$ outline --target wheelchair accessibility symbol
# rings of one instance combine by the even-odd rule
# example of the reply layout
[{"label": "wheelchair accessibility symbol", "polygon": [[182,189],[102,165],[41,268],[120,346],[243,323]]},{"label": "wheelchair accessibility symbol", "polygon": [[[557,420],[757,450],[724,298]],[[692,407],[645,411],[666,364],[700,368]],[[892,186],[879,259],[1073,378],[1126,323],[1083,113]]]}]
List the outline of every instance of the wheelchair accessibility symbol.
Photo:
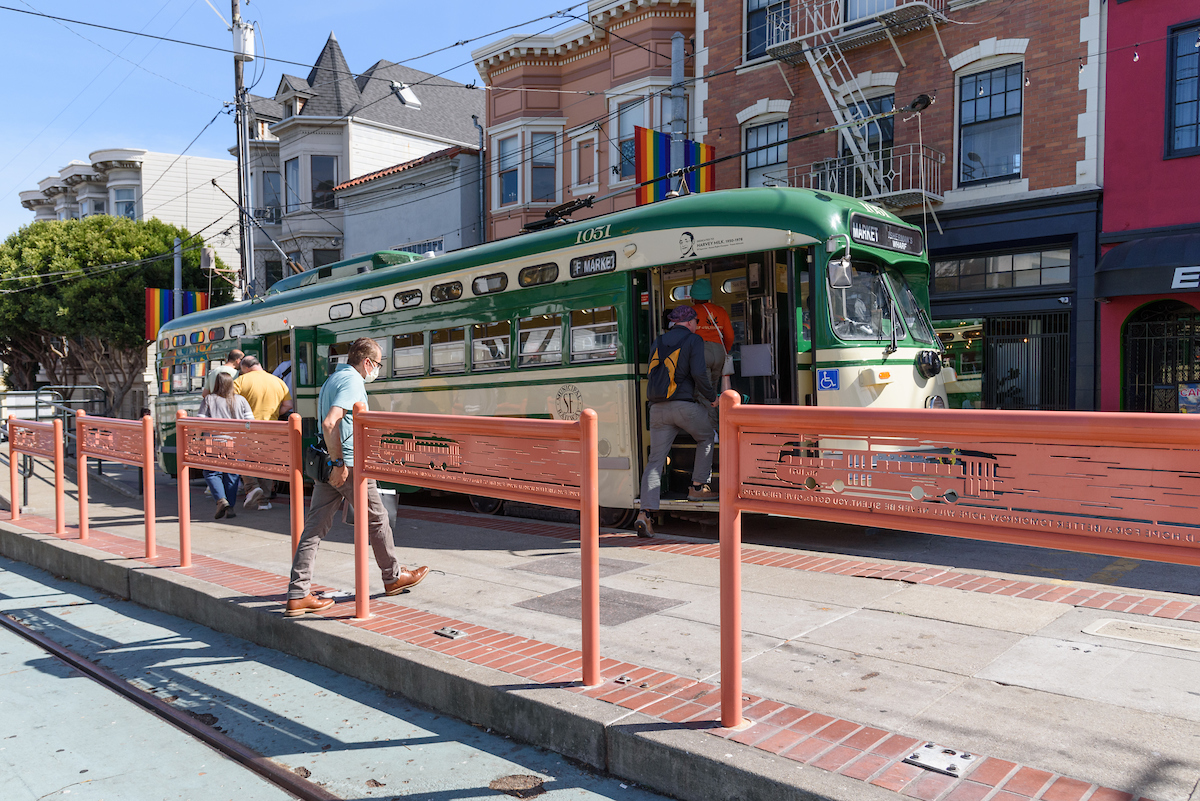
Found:
[{"label": "wheelchair accessibility symbol", "polygon": [[838,368],[831,368],[827,369],[819,369],[817,372],[817,389],[827,391],[840,389],[839,372]]}]

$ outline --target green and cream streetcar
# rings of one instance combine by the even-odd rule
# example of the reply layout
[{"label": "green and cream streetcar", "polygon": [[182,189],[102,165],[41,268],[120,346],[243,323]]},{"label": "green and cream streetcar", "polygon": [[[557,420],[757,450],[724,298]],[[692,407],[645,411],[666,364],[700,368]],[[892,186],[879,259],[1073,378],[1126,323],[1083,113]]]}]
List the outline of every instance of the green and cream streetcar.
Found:
[{"label": "green and cream streetcar", "polygon": [[[710,279],[713,300],[729,313],[735,334],[733,387],[754,403],[921,408],[945,408],[946,399],[938,341],[928,317],[929,268],[922,233],[879,207],[845,196],[775,186],[690,195],[433,257],[390,251],[356,257],[276,282],[266,297],[191,314],[165,324],[159,333],[161,393],[157,401],[162,469],[174,473],[174,411],[197,406],[204,377],[234,346],[257,355],[269,371],[290,359],[296,409],[312,432],[319,387],[356,337],[376,338],[386,359],[379,379],[369,387],[371,407],[391,411],[575,419],[585,407],[599,413],[601,490],[605,524],[622,525],[637,506],[639,478],[648,450],[644,382],[650,344],[661,329],[666,310],[689,301],[689,287],[698,278]],[[683,489],[694,445],[680,442],[671,457],[671,483]],[[665,493],[662,507],[715,508],[715,504],[688,503]],[[473,498],[480,510],[496,510],[499,504]]]}]

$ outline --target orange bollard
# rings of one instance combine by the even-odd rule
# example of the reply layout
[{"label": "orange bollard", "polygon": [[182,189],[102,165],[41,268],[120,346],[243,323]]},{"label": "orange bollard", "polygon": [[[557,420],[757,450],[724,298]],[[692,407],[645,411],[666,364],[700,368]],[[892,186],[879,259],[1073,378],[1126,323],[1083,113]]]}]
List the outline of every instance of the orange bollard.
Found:
[{"label": "orange bollard", "polygon": [[288,416],[291,470],[290,481],[291,509],[290,508],[292,549],[293,558],[297,550],[304,524],[303,501],[304,487],[302,467],[303,463],[301,424],[301,419],[298,414],[294,413]]},{"label": "orange bollard", "polygon": [[149,415],[142,417],[143,451],[142,455],[143,467],[143,496],[145,523],[145,557],[148,559],[156,557],[156,512],[154,488],[154,471],[155,467],[154,450],[153,423]]},{"label": "orange bollard", "polygon": [[722,466],[719,493],[720,604],[721,722],[725,728],[736,728],[742,724],[741,600],[741,512],[736,503],[740,471],[738,428],[731,415],[741,403],[737,392],[730,390],[723,393],[720,399],[719,434]]},{"label": "orange bollard", "polygon": [[584,409],[578,422],[580,433],[581,478],[580,482],[581,566],[583,685],[598,686],[602,681],[600,667],[599,642],[599,531],[598,504],[598,440],[597,413],[591,409]]},{"label": "orange bollard", "polygon": [[79,507],[79,542],[87,542],[89,533],[88,514],[88,489],[87,456],[83,446],[84,438],[84,418],[87,414],[82,410],[76,410],[76,448],[78,497]]},{"label": "orange bollard", "polygon": [[190,530],[190,470],[187,465],[184,456],[186,445],[183,441],[178,425],[187,415],[185,410],[177,410],[177,419],[176,439],[177,447],[177,471],[179,518],[179,539],[180,567],[186,568],[191,566]]},{"label": "orange bollard", "polygon": [[15,521],[20,520],[20,503],[18,491],[19,471],[16,459],[17,455],[14,445],[13,427],[15,419],[15,415],[9,414],[8,420],[10,474],[10,520]]},{"label": "orange bollard", "polygon": [[65,537],[65,486],[64,463],[63,430],[63,420],[56,418],[53,422],[54,450],[53,458],[56,499],[55,503],[56,525],[56,535]]},{"label": "orange bollard", "polygon": [[368,533],[367,506],[367,491],[363,468],[365,460],[364,436],[362,430],[361,413],[366,412],[367,406],[360,402],[355,404],[353,410],[354,466],[352,470],[353,475],[355,570],[356,600],[356,610],[355,619],[364,620],[370,617],[369,579],[367,557]]}]

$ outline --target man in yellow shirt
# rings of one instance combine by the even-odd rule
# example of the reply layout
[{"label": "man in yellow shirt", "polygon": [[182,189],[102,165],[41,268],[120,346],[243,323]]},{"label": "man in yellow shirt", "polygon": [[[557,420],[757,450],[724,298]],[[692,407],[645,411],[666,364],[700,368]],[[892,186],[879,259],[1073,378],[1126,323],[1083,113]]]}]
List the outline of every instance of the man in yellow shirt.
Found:
[{"label": "man in yellow shirt", "polygon": [[[240,375],[234,382],[235,391],[247,400],[256,420],[277,420],[288,415],[292,411],[293,404],[287,384],[264,369],[258,359],[252,353],[241,358]],[[243,480],[247,486],[244,508],[256,507],[260,510],[270,509],[269,497],[274,488],[273,480],[244,476]]]}]

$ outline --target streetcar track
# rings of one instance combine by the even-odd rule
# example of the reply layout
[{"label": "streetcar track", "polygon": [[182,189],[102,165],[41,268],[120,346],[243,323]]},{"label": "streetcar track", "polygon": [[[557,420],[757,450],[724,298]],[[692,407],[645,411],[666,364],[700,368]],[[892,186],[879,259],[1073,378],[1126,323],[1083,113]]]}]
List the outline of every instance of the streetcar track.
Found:
[{"label": "streetcar track", "polygon": [[342,801],[341,797],[333,794],[318,784],[308,781],[280,764],[256,752],[228,736],[202,723],[197,717],[176,708],[152,694],[133,685],[114,673],[75,653],[28,627],[8,614],[0,614],[0,625],[37,646],[107,689],[129,700],[217,751],[277,787],[303,801]]}]

